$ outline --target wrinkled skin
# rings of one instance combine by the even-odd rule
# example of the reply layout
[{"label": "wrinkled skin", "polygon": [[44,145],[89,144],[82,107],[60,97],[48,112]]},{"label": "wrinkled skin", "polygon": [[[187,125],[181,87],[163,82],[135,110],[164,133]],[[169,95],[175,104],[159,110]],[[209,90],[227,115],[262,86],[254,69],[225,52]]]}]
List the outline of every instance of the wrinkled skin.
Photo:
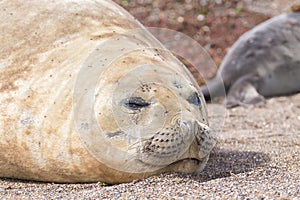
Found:
[{"label": "wrinkled skin", "polygon": [[108,183],[117,183],[126,182],[164,172],[174,171],[196,173],[202,170],[215,143],[208,125],[204,100],[195,82],[182,64],[167,51],[132,17],[120,7],[109,1],[45,1],[37,0],[24,3],[16,0],[1,1],[0,26],[1,31],[0,70],[0,176],[21,179],[60,182],[91,182],[100,181]]}]

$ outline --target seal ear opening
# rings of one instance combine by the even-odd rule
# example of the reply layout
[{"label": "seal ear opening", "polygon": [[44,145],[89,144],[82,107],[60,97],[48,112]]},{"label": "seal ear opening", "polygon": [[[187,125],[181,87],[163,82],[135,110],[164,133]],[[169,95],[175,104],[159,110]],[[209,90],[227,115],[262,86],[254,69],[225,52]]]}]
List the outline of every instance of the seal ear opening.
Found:
[{"label": "seal ear opening", "polygon": [[194,92],[193,94],[189,96],[187,100],[188,102],[197,106],[200,106],[201,105],[201,101],[197,92]]}]

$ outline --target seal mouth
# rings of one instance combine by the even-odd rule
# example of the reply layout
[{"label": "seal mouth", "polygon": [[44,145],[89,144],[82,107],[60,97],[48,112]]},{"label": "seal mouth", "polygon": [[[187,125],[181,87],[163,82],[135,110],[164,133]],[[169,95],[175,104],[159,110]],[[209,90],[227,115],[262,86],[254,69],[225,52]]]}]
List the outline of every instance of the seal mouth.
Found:
[{"label": "seal mouth", "polygon": [[196,158],[186,158],[178,160],[177,161],[170,164],[171,165],[181,164],[188,163],[196,165],[199,165],[200,164],[200,160]]},{"label": "seal mouth", "polygon": [[[185,159],[181,159],[169,164],[169,165],[166,166],[172,166],[176,165],[185,164],[186,162],[186,164],[190,163],[188,164],[198,165],[200,164],[200,160],[196,158],[183,158]],[[149,165],[151,164],[145,163],[141,160],[139,160],[139,162]],[[159,166],[164,167],[167,165],[152,165],[155,166]]]},{"label": "seal mouth", "polygon": [[179,161],[174,162],[168,166],[170,170],[171,169],[175,172],[185,173],[189,173],[193,174],[202,169],[201,167],[202,165],[202,160],[197,159],[199,158],[195,158],[191,157],[193,158],[186,158],[178,160]]},{"label": "seal mouth", "polygon": [[[165,167],[169,167],[173,168],[173,167],[177,168],[179,166],[184,166],[188,165],[193,168],[192,170],[188,170],[190,172],[191,172],[198,168],[199,165],[200,167],[201,162],[202,161],[196,158],[183,158],[185,159],[181,159],[169,164],[170,165],[151,165],[157,167],[159,166],[163,168]],[[145,163],[141,160],[138,161],[145,164],[147,164],[149,167],[149,164],[147,163]],[[177,171],[186,171],[186,170],[174,170]]]}]

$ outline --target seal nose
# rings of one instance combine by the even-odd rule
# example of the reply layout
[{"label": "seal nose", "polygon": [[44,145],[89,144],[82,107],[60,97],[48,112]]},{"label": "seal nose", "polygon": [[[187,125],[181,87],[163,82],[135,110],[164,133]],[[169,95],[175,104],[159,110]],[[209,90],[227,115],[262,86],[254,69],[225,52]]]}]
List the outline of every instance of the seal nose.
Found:
[{"label": "seal nose", "polygon": [[203,158],[207,156],[216,144],[216,140],[210,128],[205,124],[198,122],[195,121],[194,124],[194,131],[197,144],[199,148],[199,158]]},{"label": "seal nose", "polygon": [[187,146],[191,146],[190,145],[195,139],[195,131],[193,125],[193,123],[182,120],[179,120],[178,122],[180,129],[179,134],[180,132],[180,134],[183,139],[183,140]]}]

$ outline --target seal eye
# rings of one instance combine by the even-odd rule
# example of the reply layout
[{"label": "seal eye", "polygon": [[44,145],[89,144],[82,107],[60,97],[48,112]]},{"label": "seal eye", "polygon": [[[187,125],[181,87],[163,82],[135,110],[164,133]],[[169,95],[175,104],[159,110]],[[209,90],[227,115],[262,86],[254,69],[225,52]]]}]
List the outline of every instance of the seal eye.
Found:
[{"label": "seal eye", "polygon": [[127,108],[133,110],[138,110],[142,108],[148,107],[150,104],[140,97],[131,97],[129,98],[128,98],[122,101],[122,104]]},{"label": "seal eye", "polygon": [[187,100],[188,102],[197,106],[201,105],[201,101],[199,97],[197,92],[194,92],[192,95],[191,94]]}]

